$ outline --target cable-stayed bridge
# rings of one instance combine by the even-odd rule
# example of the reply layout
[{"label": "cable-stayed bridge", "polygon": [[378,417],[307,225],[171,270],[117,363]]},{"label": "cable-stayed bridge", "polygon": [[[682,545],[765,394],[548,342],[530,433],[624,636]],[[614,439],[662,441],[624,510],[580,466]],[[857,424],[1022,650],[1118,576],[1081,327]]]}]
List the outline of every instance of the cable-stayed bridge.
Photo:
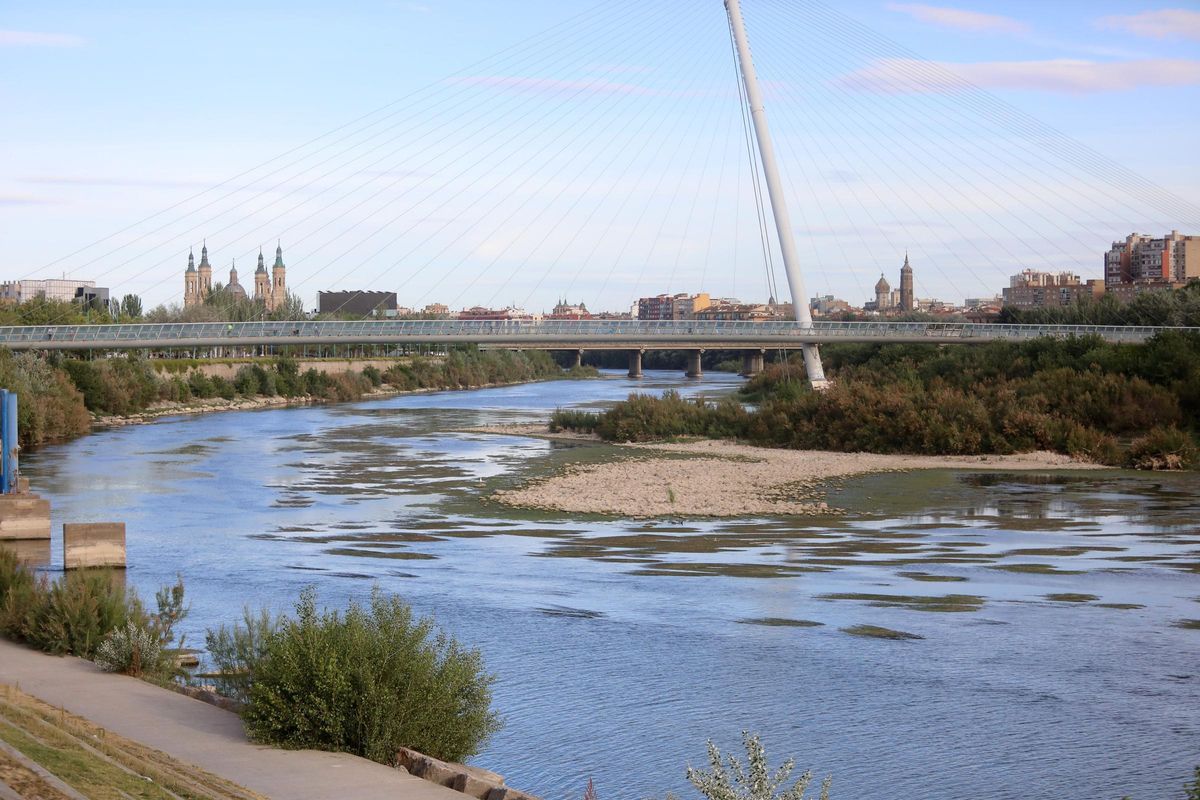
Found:
[{"label": "cable-stayed bridge", "polygon": [[[755,293],[779,297],[790,289],[796,322],[727,323],[384,321],[210,322],[84,327],[51,325],[0,330],[0,345],[20,349],[174,349],[320,344],[455,343],[553,349],[788,349],[839,341],[964,343],[1093,334],[1110,341],[1143,342],[1155,329],[880,322],[812,323],[803,278],[818,292],[854,291],[865,298],[877,272],[892,268],[911,245],[922,269],[919,280],[965,297],[983,293],[1022,268],[1081,270],[1099,261],[1103,245],[1131,229],[1168,229],[1200,221],[1197,208],[930,62],[926,62],[819,0],[743,0],[725,0],[684,15],[668,0],[615,0],[595,7],[440,82],[387,105],[43,267],[47,271],[101,266],[175,299],[189,245],[215,239],[242,264],[281,235],[296,254],[288,289],[354,282],[398,288],[412,301],[532,303],[548,289],[622,308],[644,288],[738,291],[752,265]],[[814,347],[805,361],[814,379],[821,375]],[[755,61],[769,80],[758,86]],[[215,294],[215,308],[234,296]],[[758,47],[751,58],[748,27]]]},{"label": "cable-stayed bridge", "polygon": [[1003,341],[1026,341],[1037,338],[1098,337],[1106,342],[1139,344],[1164,331],[1191,331],[1200,334],[1200,328],[1137,326],[983,324],[947,322],[815,322],[810,325],[780,321],[496,320],[390,320],[386,321],[292,321],[0,327],[0,345],[15,350],[110,350],[273,347],[319,345],[472,344],[487,348],[562,350],[588,350],[797,349],[803,346],[846,342],[967,344]]}]

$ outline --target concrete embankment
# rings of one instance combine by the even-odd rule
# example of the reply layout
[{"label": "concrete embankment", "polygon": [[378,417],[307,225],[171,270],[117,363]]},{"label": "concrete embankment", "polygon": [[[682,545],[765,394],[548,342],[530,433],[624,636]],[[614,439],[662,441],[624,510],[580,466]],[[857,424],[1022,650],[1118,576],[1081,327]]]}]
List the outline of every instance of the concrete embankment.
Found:
[{"label": "concrete embankment", "polygon": [[[570,466],[557,475],[493,495],[496,500],[511,506],[576,513],[600,514],[639,518],[663,516],[730,517],[763,515],[817,515],[838,513],[822,500],[828,480],[872,473],[928,469],[1028,471],[1103,469],[1100,465],[1077,461],[1059,454],[1043,452],[1001,456],[958,456],[944,457],[786,450],[755,447],[730,442],[705,440],[685,443],[614,445],[624,457],[610,462]],[[513,435],[540,435],[532,431],[513,429]]]}]

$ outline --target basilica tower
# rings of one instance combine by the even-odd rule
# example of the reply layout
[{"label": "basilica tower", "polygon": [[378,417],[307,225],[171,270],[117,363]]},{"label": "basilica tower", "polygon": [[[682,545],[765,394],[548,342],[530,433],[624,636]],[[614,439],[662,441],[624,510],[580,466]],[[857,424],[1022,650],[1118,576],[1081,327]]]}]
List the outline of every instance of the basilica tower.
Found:
[{"label": "basilica tower", "polygon": [[271,301],[267,308],[274,310],[284,305],[286,301],[286,268],[284,264],[281,245],[276,249],[276,256],[272,271],[272,284],[270,294]]},{"label": "basilica tower", "polygon": [[206,241],[202,246],[202,250],[201,259],[198,270],[198,280],[199,302],[203,302],[211,294],[212,288],[212,268],[209,262]]},{"label": "basilica tower", "polygon": [[257,266],[254,278],[254,301],[262,303],[266,308],[271,309],[270,296],[270,286],[268,273],[265,267],[264,258],[261,248],[259,250]]},{"label": "basilica tower", "polygon": [[906,251],[904,264],[901,271],[900,290],[900,310],[903,312],[911,312],[915,310],[914,289],[914,281],[913,270],[909,262],[909,258]]},{"label": "basilica tower", "polygon": [[195,265],[194,254],[189,251],[188,264],[185,274],[185,283],[184,306],[185,308],[197,305],[201,302],[198,287],[198,275]]}]

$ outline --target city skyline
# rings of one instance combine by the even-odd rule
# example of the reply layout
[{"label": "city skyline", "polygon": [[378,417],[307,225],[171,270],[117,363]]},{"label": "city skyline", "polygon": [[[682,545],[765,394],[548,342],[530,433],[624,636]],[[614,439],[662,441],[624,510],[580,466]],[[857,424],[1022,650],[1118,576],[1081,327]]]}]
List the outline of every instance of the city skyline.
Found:
[{"label": "city skyline", "polygon": [[[5,106],[16,109],[0,174],[0,213],[6,218],[4,280],[73,276],[144,296],[148,306],[180,301],[176,264],[204,240],[229,256],[213,263],[219,273],[283,238],[313,237],[289,246],[289,283],[312,308],[318,291],[357,286],[399,291],[413,305],[436,301],[464,307],[510,301],[548,309],[563,292],[605,309],[657,290],[768,297],[748,180],[734,178],[738,145],[729,56],[718,48],[724,20],[720,12],[665,29],[697,32],[695,47],[676,58],[647,47],[628,32],[612,35],[623,60],[576,63],[549,48],[544,69],[455,71],[588,7],[535,3],[513,18],[478,2],[368,5],[335,19],[313,4],[281,23],[266,4],[241,10],[219,4],[209,11],[164,10],[116,22],[81,6],[64,13],[19,4],[0,26],[0,62],[28,80],[0,87]],[[903,62],[850,53],[842,62],[820,62],[785,52],[790,33],[774,30],[771,3],[745,3],[775,127],[809,294],[870,298],[872,282],[908,248],[922,265],[916,293],[957,300],[996,288],[1024,267],[1102,276],[1101,251],[1131,230],[1193,229],[1187,208],[1177,216],[1122,207],[1119,198],[1093,202],[1089,185],[1072,172],[1000,180],[1002,163],[971,159],[972,143],[940,142],[931,116],[939,99]],[[1200,12],[1120,2],[1044,9],[1031,4],[975,3],[969,7],[856,2],[846,7],[852,17],[1002,98],[1180,196],[1198,196],[1200,169],[1188,156],[1200,80]],[[493,184],[521,213],[479,212],[489,193],[445,178],[441,197],[461,198],[440,208],[432,201],[390,227],[368,194],[389,184],[402,191],[445,169],[489,133],[486,126],[448,142],[445,155],[423,172],[403,173],[436,133],[431,124],[348,196],[341,210],[366,201],[355,231],[334,211],[308,219],[311,199],[347,190],[316,168],[281,186],[252,182],[207,212],[228,214],[207,227],[202,216],[138,242],[138,228],[75,260],[59,258],[187,198],[425,84],[496,102],[496,125],[515,123],[519,103],[549,103],[572,91],[583,95],[544,136],[519,142],[495,158],[518,160],[556,133],[566,142],[562,158]],[[1114,126],[1112,110],[1134,91],[1154,112],[1155,125]],[[614,113],[619,135],[606,147],[572,131],[602,113]],[[642,140],[665,154],[609,173],[602,168]],[[823,93],[798,98],[789,77],[814,75]],[[903,168],[861,157],[874,148],[912,160]],[[686,57],[704,62],[693,89],[684,89]],[[961,157],[952,169],[933,162],[939,143]],[[638,133],[641,114],[651,124],[687,133]],[[565,184],[555,183],[574,160],[587,161]],[[441,227],[448,221],[469,232],[457,241]],[[582,35],[562,40],[561,51],[592,41]],[[417,122],[432,120],[430,107],[416,105]],[[777,265],[774,288],[788,295]],[[382,232],[358,246],[373,224]],[[387,74],[383,85],[360,77]],[[1024,250],[1047,254],[1031,263]]]}]

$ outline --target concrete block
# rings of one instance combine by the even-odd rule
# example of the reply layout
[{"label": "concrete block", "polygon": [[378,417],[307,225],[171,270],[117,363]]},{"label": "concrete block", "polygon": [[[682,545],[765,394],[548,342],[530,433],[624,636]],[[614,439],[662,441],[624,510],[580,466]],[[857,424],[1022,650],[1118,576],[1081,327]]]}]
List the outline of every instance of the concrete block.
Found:
[{"label": "concrete block", "polygon": [[29,494],[0,495],[0,540],[22,540],[43,539],[47,540],[51,538],[50,518],[50,504],[48,500]]},{"label": "concrete block", "polygon": [[124,523],[65,523],[63,527],[64,545],[64,567],[68,570],[72,569],[98,567],[115,567],[124,568],[126,564],[126,535]]}]

